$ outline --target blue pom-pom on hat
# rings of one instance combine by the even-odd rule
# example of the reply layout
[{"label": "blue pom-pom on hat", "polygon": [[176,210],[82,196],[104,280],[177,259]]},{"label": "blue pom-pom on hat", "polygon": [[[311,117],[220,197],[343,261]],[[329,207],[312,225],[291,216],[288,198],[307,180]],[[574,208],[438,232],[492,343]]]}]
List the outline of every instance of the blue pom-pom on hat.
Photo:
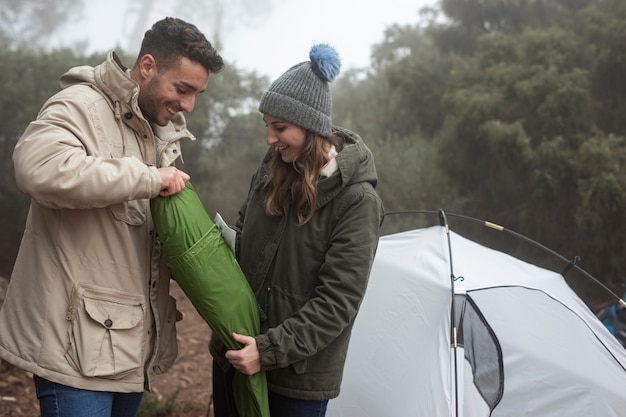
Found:
[{"label": "blue pom-pom on hat", "polygon": [[297,125],[324,137],[330,137],[332,128],[332,100],[329,83],[338,76],[341,66],[341,60],[335,49],[326,44],[317,44],[312,46],[309,53],[310,61],[305,61],[293,66],[273,82],[261,98],[259,106],[260,112],[264,113]]},{"label": "blue pom-pom on hat", "polygon": [[311,61],[313,71],[321,78],[326,81],[331,82],[336,78],[340,71],[341,67],[341,61],[339,56],[335,49],[326,44],[317,44],[312,47],[309,54],[309,57]]}]

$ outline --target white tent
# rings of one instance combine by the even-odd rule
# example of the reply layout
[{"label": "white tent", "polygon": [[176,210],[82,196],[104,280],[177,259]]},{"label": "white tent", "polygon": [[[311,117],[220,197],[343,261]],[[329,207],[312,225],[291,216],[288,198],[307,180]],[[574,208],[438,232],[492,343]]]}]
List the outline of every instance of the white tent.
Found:
[{"label": "white tent", "polygon": [[508,255],[480,245],[439,226],[381,237],[367,292],[353,330],[340,397],[329,402],[328,417],[484,417],[622,417],[626,416],[626,351],[571,289],[560,274],[530,264]]}]

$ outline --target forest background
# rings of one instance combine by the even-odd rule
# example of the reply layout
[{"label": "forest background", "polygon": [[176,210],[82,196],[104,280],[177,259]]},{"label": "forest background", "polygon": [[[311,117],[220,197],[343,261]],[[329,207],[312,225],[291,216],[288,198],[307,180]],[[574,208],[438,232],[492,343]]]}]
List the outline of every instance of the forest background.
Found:
[{"label": "forest background", "polygon": [[[626,5],[622,0],[440,0],[435,6],[422,9],[415,24],[389,26],[372,50],[369,68],[345,70],[333,84],[334,123],[359,133],[375,155],[379,178],[378,190],[388,212],[417,210],[421,213],[389,214],[382,229],[385,234],[439,223],[439,210],[446,214],[452,229],[475,240],[540,265],[565,271],[574,262],[620,296],[624,293],[626,182]],[[20,135],[48,97],[58,91],[58,79],[70,66],[100,64],[108,51],[86,54],[78,48],[46,49],[44,40],[59,29],[81,2],[76,0],[0,0],[0,215],[0,275],[9,277],[23,231],[30,200],[16,188],[11,154]],[[200,95],[188,123],[198,140],[183,143],[184,165],[211,218],[218,211],[228,222],[234,222],[252,176],[265,152],[265,130],[256,104],[271,79],[227,62],[226,70],[211,79],[207,93]],[[575,268],[566,274],[567,281],[592,308],[615,299]],[[128,67],[133,65],[137,51],[117,50]],[[480,226],[484,219],[516,233],[502,233]],[[212,35],[219,50],[219,23]],[[518,232],[541,245],[516,237]]]}]

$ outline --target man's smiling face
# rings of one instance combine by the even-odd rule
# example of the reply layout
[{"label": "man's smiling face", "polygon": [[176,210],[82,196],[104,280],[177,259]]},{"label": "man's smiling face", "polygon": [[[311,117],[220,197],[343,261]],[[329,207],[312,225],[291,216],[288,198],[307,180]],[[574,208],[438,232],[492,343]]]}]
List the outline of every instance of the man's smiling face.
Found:
[{"label": "man's smiling face", "polygon": [[179,60],[178,64],[162,72],[158,72],[156,64],[144,66],[144,83],[140,87],[138,102],[140,109],[146,119],[161,126],[166,125],[180,110],[189,113],[194,109],[196,96],[205,90],[208,82],[209,73],[201,64],[183,57]]}]

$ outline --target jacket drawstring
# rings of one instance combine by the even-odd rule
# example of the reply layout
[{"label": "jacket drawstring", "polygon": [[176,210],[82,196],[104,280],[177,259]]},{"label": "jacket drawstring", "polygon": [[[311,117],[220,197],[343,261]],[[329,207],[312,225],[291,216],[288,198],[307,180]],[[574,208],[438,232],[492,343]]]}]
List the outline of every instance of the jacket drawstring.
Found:
[{"label": "jacket drawstring", "polygon": [[120,128],[122,139],[122,155],[126,155],[126,136],[125,129],[123,123],[121,119],[121,108],[120,103],[119,101],[115,101],[114,115],[117,122]]}]

